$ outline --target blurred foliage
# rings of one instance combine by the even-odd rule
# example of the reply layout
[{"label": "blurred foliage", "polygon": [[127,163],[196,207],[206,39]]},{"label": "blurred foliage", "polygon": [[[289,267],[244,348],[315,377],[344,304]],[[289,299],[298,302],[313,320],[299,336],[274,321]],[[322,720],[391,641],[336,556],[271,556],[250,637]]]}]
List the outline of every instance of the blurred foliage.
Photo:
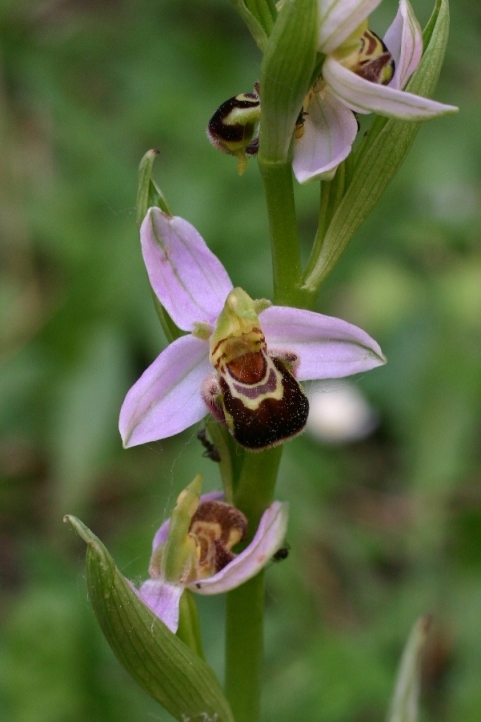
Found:
[{"label": "blurred foliage", "polygon": [[[123,574],[136,581],[146,575],[151,536],[181,488],[202,470],[208,489],[218,486],[217,468],[203,454],[194,429],[165,442],[123,452],[117,433],[117,414],[125,391],[164,346],[138,247],[134,208],[138,160],[149,147],[160,149],[155,174],[174,211],[195,224],[236,281],[255,296],[270,296],[268,231],[261,184],[254,160],[243,178],[236,177],[234,159],[214,152],[205,139],[205,126],[214,109],[229,96],[251,89],[258,72],[259,52],[227,0],[4,0],[0,7],[0,315],[0,560],[2,631],[0,639],[0,719],[12,722],[140,721],[170,719],[127,678],[99,633],[86,597],[82,546],[62,523],[63,513],[79,514],[111,550]],[[480,210],[481,12],[478,0],[453,1],[452,34],[437,98],[460,106],[460,114],[424,125],[408,160],[322,290],[317,309],[359,324],[378,339],[390,363],[355,381],[382,417],[378,430],[363,442],[330,448],[305,435],[286,445],[278,496],[291,501],[290,556],[269,570],[265,721],[374,722],[384,719],[401,650],[414,620],[429,611],[436,619],[424,659],[422,722],[478,722],[481,715],[481,488],[480,484],[481,308]],[[222,675],[222,599],[200,600],[207,656]],[[305,252],[316,227],[317,190],[315,185],[297,190]],[[385,0],[371,25],[382,33],[396,10],[395,0]],[[414,0],[422,23],[429,17],[430,0]]]}]

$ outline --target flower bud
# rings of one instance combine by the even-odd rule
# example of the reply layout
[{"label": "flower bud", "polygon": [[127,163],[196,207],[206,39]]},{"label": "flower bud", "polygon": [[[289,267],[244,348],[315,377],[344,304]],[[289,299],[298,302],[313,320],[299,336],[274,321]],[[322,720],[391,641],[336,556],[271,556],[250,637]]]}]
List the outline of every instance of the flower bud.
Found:
[{"label": "flower bud", "polygon": [[218,149],[223,152],[237,157],[237,169],[240,176],[247,169],[248,155],[256,155],[259,141],[254,137],[260,116],[260,103],[258,91],[258,86],[256,82],[253,93],[240,94],[225,101],[216,111],[208,123],[207,135],[211,143]]}]

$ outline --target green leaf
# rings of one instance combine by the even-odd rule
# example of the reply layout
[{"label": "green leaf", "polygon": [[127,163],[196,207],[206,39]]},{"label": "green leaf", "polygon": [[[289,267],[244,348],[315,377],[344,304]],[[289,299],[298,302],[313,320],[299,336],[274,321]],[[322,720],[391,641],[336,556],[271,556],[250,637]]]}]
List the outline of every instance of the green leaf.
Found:
[{"label": "green leaf", "polygon": [[349,174],[348,172],[351,155],[339,165],[333,179],[329,181],[321,181],[320,186],[320,198],[318,227],[305,272],[306,278],[316,266],[317,261],[321,252],[326,232],[337,209],[342,199],[349,180]]},{"label": "green leaf", "polygon": [[[423,32],[423,48],[427,48],[431,40],[434,31],[436,27],[436,25],[440,11],[442,10],[447,12],[447,18],[449,23],[449,9],[448,4],[449,0],[443,1],[445,0],[436,0],[434,5],[433,11]],[[445,6],[445,9],[442,8],[443,3]]]},{"label": "green leaf", "polygon": [[[170,208],[162,192],[158,187],[152,177],[152,170],[155,159],[159,153],[155,148],[147,152],[143,157],[139,165],[137,198],[136,209],[136,218],[139,229],[150,207],[158,207],[165,213],[172,216]],[[177,327],[158,300],[153,290],[152,291],[155,309],[165,335],[170,344],[185,333]]]},{"label": "green leaf", "polygon": [[120,574],[107,550],[96,536],[81,522],[73,516],[66,516],[64,520],[70,523],[79,535],[87,542],[86,567],[89,596],[97,618],[106,638],[119,661],[143,689],[180,722],[190,719],[210,719],[219,722],[234,722],[232,714],[216,677],[211,668],[169,630],[140,600],[127,580]]},{"label": "green leaf", "polygon": [[179,621],[179,626],[177,632],[177,637],[182,641],[202,659],[205,660],[202,642],[200,624],[195,596],[189,589],[186,589],[180,598]]},{"label": "green leaf", "polygon": [[431,618],[429,615],[420,618],[413,627],[402,655],[394,693],[388,718],[388,722],[416,722],[418,714],[418,706],[420,682],[420,664],[421,656],[431,622]]},{"label": "green leaf", "polygon": [[288,155],[289,147],[297,118],[310,85],[311,78],[316,62],[316,49],[318,26],[318,7],[317,0],[285,0],[267,44],[261,68],[260,85],[261,111],[259,157],[263,162],[273,163],[286,162]]},{"label": "green leaf", "polygon": [[267,36],[269,36],[276,21],[278,12],[274,0],[244,0],[246,8],[251,11],[260,23],[265,31]]},{"label": "green leaf", "polygon": [[[322,281],[329,275],[355,233],[378,202],[387,186],[398,170],[409,152],[420,126],[419,122],[409,122],[378,117],[354,154],[354,164],[352,180],[333,218],[325,236],[320,254],[313,269],[308,269],[304,284],[310,292],[316,291]],[[432,16],[425,30],[425,36],[429,41],[419,66],[406,87],[406,91],[426,97],[432,96],[438,80],[444,57],[449,31],[449,13],[448,0],[437,0]]]},{"label": "green leaf", "polygon": [[[231,0],[231,2],[238,12],[249,30],[260,50],[264,51],[267,41],[268,34],[257,18],[246,5],[243,0]],[[273,20],[271,20],[269,27],[269,33],[273,25]]]},{"label": "green leaf", "polygon": [[165,197],[152,178],[152,170],[155,159],[159,153],[155,148],[147,152],[143,157],[139,166],[136,210],[136,218],[139,229],[148,209],[153,206],[159,207],[163,211],[169,215],[172,215]]},{"label": "green leaf", "polygon": [[152,295],[154,306],[162,328],[168,342],[171,343],[178,338],[179,338],[186,333],[177,327],[163,307],[152,289]]}]

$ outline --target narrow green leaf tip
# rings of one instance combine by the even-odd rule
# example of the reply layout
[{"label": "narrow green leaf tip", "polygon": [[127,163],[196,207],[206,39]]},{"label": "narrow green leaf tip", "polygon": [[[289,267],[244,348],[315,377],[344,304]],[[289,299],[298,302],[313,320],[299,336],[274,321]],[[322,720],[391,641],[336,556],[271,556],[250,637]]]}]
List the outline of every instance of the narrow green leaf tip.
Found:
[{"label": "narrow green leaf tip", "polygon": [[236,9],[245,23],[260,50],[263,52],[267,42],[268,35],[272,27],[272,23],[270,24],[267,32],[261,23],[245,4],[243,0],[231,0],[232,4]]},{"label": "narrow green leaf tip", "polygon": [[445,5],[443,9],[445,13],[449,13],[448,0],[436,0],[435,5],[433,11],[423,32],[423,47],[426,48],[429,44],[431,40],[432,35],[434,31],[438,17],[443,5]]},{"label": "narrow green leaf tip", "polygon": [[432,621],[431,615],[426,615],[417,620],[413,627],[404,649],[399,668],[395,689],[387,722],[416,722],[418,715],[418,706],[420,687],[420,663],[424,646]]},{"label": "narrow green leaf tip", "polygon": [[156,206],[169,215],[172,215],[168,204],[162,192],[155,182],[152,177],[152,171],[155,158],[159,155],[159,151],[155,149],[150,149],[143,157],[139,165],[137,199],[136,208],[137,210],[136,215],[137,225],[140,227],[149,207]]},{"label": "narrow green leaf tip", "polygon": [[98,544],[102,546],[100,540],[93,534],[89,528],[85,525],[76,517],[72,515],[65,515],[63,519],[64,523],[69,523],[81,538],[88,544],[98,542]]}]

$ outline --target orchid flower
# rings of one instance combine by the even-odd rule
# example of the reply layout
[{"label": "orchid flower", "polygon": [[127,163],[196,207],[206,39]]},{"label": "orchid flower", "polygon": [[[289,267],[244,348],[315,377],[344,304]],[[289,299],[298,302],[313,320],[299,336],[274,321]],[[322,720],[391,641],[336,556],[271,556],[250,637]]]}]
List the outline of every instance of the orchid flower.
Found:
[{"label": "orchid flower", "polygon": [[319,51],[326,55],[319,78],[306,98],[296,126],[293,151],[293,171],[300,184],[315,179],[328,180],[332,178],[339,164],[349,155],[358,130],[357,121],[352,111],[363,114],[374,112],[383,116],[410,121],[421,121],[454,112],[458,109],[402,90],[421,60],[423,49],[421,29],[408,0],[400,0],[398,12],[383,41],[367,29],[367,17],[381,0],[319,0],[320,16]]},{"label": "orchid flower", "polygon": [[178,627],[180,598],[185,589],[204,595],[220,594],[236,588],[257,574],[272,558],[282,545],[287,527],[287,505],[274,501],[263,514],[256,533],[248,546],[236,556],[230,549],[246,537],[247,521],[244,515],[233,506],[224,502],[222,493],[216,492],[200,496],[202,479],[199,474],[190,485],[181,492],[171,518],[163,523],[154,536],[149,573],[151,578],[143,583],[137,592],[141,600],[175,633]]},{"label": "orchid flower", "polygon": [[193,226],[182,218],[169,216],[157,208],[150,208],[142,224],[140,234],[143,255],[151,285],[160,302],[180,329],[190,332],[171,343],[147,369],[126,395],[120,414],[119,428],[125,448],[175,435],[201,420],[209,411],[228,428],[239,444],[251,449],[259,449],[279,443],[301,431],[307,420],[308,402],[298,381],[313,379],[338,378],[366,371],[386,362],[378,344],[364,331],[342,320],[301,309],[271,305],[267,300],[253,301],[241,288],[233,288],[227,272]]}]

